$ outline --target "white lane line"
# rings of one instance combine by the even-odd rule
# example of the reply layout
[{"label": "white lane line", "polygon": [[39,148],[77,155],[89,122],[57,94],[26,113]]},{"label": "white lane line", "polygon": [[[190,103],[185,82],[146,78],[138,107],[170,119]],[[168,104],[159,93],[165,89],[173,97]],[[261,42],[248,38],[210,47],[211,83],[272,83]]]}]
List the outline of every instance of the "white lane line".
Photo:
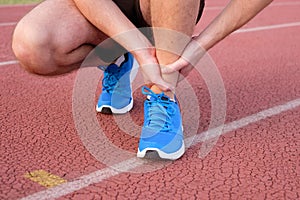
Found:
[{"label": "white lane line", "polygon": [[275,2],[274,0],[274,2],[269,5],[272,6],[285,6],[296,5],[300,5],[300,1],[288,2]]},{"label": "white lane line", "polygon": [[16,60],[11,60],[13,61],[8,61],[0,62],[0,66],[11,65],[12,64],[16,64],[19,62]]},{"label": "white lane line", "polygon": [[[275,29],[286,28],[291,27],[300,26],[300,22],[294,22],[290,23],[280,24],[272,25],[262,26],[250,28],[243,28],[236,31],[233,34],[249,32],[263,31],[266,30]],[[11,60],[13,61],[8,61],[0,62],[0,66],[8,65],[13,64],[15,64],[19,62],[15,60]]]},{"label": "white lane line", "polygon": [[252,32],[267,30],[274,29],[285,28],[289,27],[300,26],[300,22],[291,22],[293,23],[288,23],[272,25],[262,26],[250,28],[243,28],[236,31],[234,33]]},{"label": "white lane line", "polygon": [[[257,113],[240,119],[226,124],[223,127],[222,135],[229,132],[242,128],[250,124],[266,119],[266,118],[274,116],[286,111],[291,110],[299,106],[300,106],[300,98],[293,100],[281,105],[276,106],[268,109],[266,109]],[[190,140],[194,139],[192,137],[188,138],[187,137],[186,143],[191,142],[195,143],[196,144],[200,142],[204,142],[211,139],[216,137],[218,134],[216,130],[219,130],[219,127],[212,129],[204,132],[199,135],[197,135],[193,141]]]},{"label": "white lane line", "polygon": [[[300,5],[300,2],[275,2],[271,3],[268,7],[283,6],[289,6]],[[220,10],[226,7],[226,5],[222,5],[224,6],[208,6],[204,8],[205,11],[216,10]]]},{"label": "white lane line", "polygon": [[0,23],[0,27],[7,26],[13,26],[17,24],[17,22],[6,22],[4,23]]},{"label": "white lane line", "polygon": [[[68,182],[58,186],[35,193],[26,197],[22,198],[22,200],[34,200],[53,199],[58,198],[89,186],[89,185],[99,183],[106,179],[110,178],[119,174],[123,173],[124,171],[134,169],[148,162],[145,160],[136,158],[132,158],[124,161],[113,166],[112,167],[108,167],[80,177],[75,180]],[[244,118],[225,124],[223,128],[222,135],[230,132],[244,127],[248,125],[259,121],[282,113],[286,111],[291,110],[299,106],[300,106],[300,98],[299,98],[277,106],[262,111]],[[215,137],[216,132],[213,128],[196,136],[192,136],[186,139],[185,142],[190,144],[192,141],[192,146],[208,140]]]},{"label": "white lane line", "polygon": [[[278,3],[274,2],[276,3],[272,3],[268,6],[270,7],[271,6],[289,6],[300,5],[300,2],[276,2]],[[28,4],[24,5],[8,5],[0,6],[0,9],[3,8],[21,7],[25,7],[24,6],[28,7],[32,6],[36,6],[38,4],[33,4],[27,5]],[[205,7],[205,10],[209,11],[210,10],[219,10],[223,9],[226,5],[222,6],[215,6]],[[5,26],[13,26],[17,24],[17,22],[2,22],[1,24],[0,22],[0,27]]]}]

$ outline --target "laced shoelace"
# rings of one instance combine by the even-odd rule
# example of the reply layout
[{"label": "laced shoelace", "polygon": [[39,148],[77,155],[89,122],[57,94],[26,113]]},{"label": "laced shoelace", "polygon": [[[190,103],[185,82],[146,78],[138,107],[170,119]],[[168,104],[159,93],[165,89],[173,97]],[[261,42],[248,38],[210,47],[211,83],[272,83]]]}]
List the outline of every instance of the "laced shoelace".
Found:
[{"label": "laced shoelace", "polygon": [[[103,89],[110,93],[112,92],[115,86],[119,80],[119,73],[112,72],[110,71],[106,71],[103,79],[102,82]],[[118,71],[120,71],[119,69]]]},{"label": "laced shoelace", "polygon": [[154,93],[148,88],[144,86],[142,90],[143,94],[151,96],[150,100],[147,100],[146,103],[147,104],[149,109],[148,111],[148,115],[149,115],[145,124],[150,128],[154,128],[155,129],[159,128],[161,132],[162,131],[167,131],[171,130],[171,119],[175,112],[175,110],[170,101],[161,99],[162,96]]},{"label": "laced shoelace", "polygon": [[[103,89],[107,91],[108,93],[112,94],[113,91],[117,93],[122,94],[122,92],[118,91],[114,91],[116,85],[124,74],[129,72],[126,72],[120,67],[113,63],[107,67],[99,66],[100,69],[104,70],[104,77],[102,81],[102,85]],[[125,54],[125,63],[128,59],[128,58]]]}]

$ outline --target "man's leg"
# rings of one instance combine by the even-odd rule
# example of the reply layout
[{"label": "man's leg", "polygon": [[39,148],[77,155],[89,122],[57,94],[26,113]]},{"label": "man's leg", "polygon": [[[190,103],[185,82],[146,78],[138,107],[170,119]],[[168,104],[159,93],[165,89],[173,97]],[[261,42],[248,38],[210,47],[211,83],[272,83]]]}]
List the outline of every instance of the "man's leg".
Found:
[{"label": "man's leg", "polygon": [[[156,151],[161,158],[174,160],[180,158],[183,154],[185,150],[181,116],[178,102],[175,101],[174,95],[171,91],[163,94],[158,86],[153,85],[151,90],[145,87],[142,90],[143,94],[147,95],[147,99],[144,103],[144,123],[141,134],[137,156],[140,157],[145,157],[147,151]],[[153,32],[156,50],[156,56],[161,67],[171,63],[178,59],[186,45],[189,41],[194,29],[199,8],[199,1],[191,0],[174,0],[170,1],[154,0],[147,1],[150,12],[144,12],[147,7],[145,1],[141,0],[141,8],[145,21],[151,22],[151,26],[154,27]],[[171,83],[176,86],[178,79],[178,73],[167,75],[163,75],[164,80]]]},{"label": "man's leg", "polygon": [[[184,34],[187,36],[192,36],[196,22],[197,16],[198,16],[200,0],[180,0],[164,1],[158,0],[144,1],[140,1],[141,5],[141,9],[143,13],[145,19],[149,24],[149,20],[152,27],[164,28],[173,30]],[[156,51],[157,58],[162,68],[165,65],[169,64],[177,60],[184,48],[189,41],[182,38],[180,38],[180,34],[172,34],[172,32],[157,30],[154,29],[155,46],[160,47],[166,49],[172,49],[179,54],[174,53],[158,49]],[[169,82],[176,86],[178,78],[178,73],[174,73],[169,75],[163,75],[163,79]],[[154,85],[151,89],[157,93],[162,92],[158,87]],[[167,95],[173,98],[172,92],[167,94]]]},{"label": "man's leg", "polygon": [[97,29],[84,18],[71,0],[46,0],[36,7],[21,20],[16,27],[13,37],[13,50],[22,67],[31,72],[34,73],[46,75],[52,75],[65,73],[79,67],[81,63],[90,51],[103,40],[107,37]]}]

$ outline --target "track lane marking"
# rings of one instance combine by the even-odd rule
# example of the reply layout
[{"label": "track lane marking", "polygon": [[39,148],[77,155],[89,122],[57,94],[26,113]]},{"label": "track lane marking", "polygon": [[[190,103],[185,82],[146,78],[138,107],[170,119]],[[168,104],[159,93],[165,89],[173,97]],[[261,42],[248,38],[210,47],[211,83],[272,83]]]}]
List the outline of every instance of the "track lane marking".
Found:
[{"label": "track lane marking", "polygon": [[25,178],[29,179],[34,182],[38,183],[38,184],[48,188],[54,187],[67,182],[66,180],[56,175],[50,173],[44,170],[34,170],[36,171],[29,172],[24,175]]},{"label": "track lane marking", "polygon": [[12,26],[17,24],[17,22],[3,22],[5,23],[0,23],[0,27],[8,26]]},{"label": "track lane marking", "polygon": [[[105,168],[80,177],[74,180],[57,186],[49,189],[38,192],[23,198],[20,200],[34,200],[55,199],[87,187],[92,184],[96,184],[101,182],[107,179],[120,174],[127,170],[133,169],[147,163],[147,160],[139,159],[134,157],[134,158],[126,160],[110,167]],[[299,98],[280,105],[267,109],[266,109],[257,113],[240,119],[226,124],[223,127],[222,135],[244,127],[250,124],[260,121],[269,117],[275,116],[287,111],[291,110],[300,106],[300,98]],[[215,129],[211,129],[195,136],[192,136],[185,139],[186,144],[192,142],[192,146],[199,144],[200,142],[204,142],[213,138],[216,137],[216,133]],[[218,129],[219,127],[215,128]]]},{"label": "track lane marking", "polygon": [[[291,6],[300,5],[300,2],[274,2],[272,3],[267,7],[285,6]],[[220,10],[224,8],[225,8],[226,5],[222,6],[214,6],[206,7],[203,9],[208,11],[211,10]]]},{"label": "track lane marking", "polygon": [[0,62],[0,66],[10,65],[20,63],[16,60],[12,60],[10,61],[6,61]]},{"label": "track lane marking", "polygon": [[[300,26],[300,22],[293,22],[289,23],[280,24],[270,25],[262,26],[250,28],[242,28],[232,33],[233,34],[243,33],[250,32],[254,32],[267,30],[276,29],[286,28]],[[0,62],[0,66],[11,65],[11,64],[15,64],[20,63],[16,60],[12,60],[10,61],[4,61]]]},{"label": "track lane marking", "polygon": [[279,24],[263,26],[255,27],[246,28],[242,28],[234,32],[235,33],[253,32],[260,31],[275,29],[286,28],[291,27],[300,26],[300,22],[293,22],[289,23]]},{"label": "track lane marking", "polygon": [[[274,2],[276,3],[272,3],[267,7],[282,6],[291,6],[300,5],[300,2]],[[31,4],[27,5],[8,5],[0,6],[0,9],[18,7],[25,6],[29,7],[31,6],[35,6],[38,4]],[[205,10],[210,11],[215,10],[219,10],[223,9],[226,5],[222,6],[211,6],[205,7]],[[17,24],[17,22],[2,22],[1,24],[0,22],[0,27],[5,26],[13,26]]]}]

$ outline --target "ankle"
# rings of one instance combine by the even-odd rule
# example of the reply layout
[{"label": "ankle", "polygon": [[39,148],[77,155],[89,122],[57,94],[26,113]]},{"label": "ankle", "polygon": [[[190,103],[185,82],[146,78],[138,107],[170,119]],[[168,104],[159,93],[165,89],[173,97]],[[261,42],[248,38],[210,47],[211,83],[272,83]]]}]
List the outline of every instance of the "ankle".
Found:
[{"label": "ankle", "polygon": [[[163,92],[158,86],[154,85],[150,88],[154,93],[159,94]],[[163,93],[171,99],[174,100],[175,98],[175,94],[173,92],[169,91]]]}]

